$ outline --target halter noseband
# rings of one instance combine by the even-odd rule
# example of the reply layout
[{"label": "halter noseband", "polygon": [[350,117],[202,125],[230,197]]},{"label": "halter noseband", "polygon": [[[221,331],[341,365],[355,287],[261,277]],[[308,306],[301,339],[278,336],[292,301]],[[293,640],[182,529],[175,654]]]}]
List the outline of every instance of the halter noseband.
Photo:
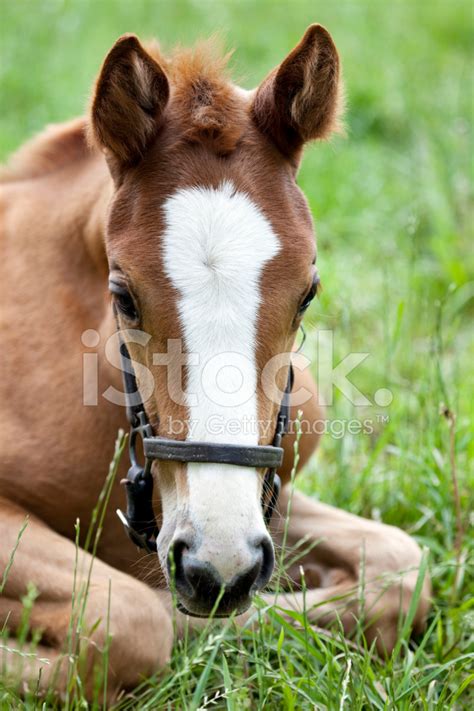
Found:
[{"label": "halter noseband", "polygon": [[[127,417],[130,425],[129,446],[130,467],[126,479],[121,481],[126,486],[127,509],[125,514],[118,508],[117,513],[130,539],[139,547],[149,552],[156,552],[156,541],[159,531],[152,506],[153,480],[151,468],[153,460],[193,463],[217,463],[266,469],[263,486],[262,505],[265,522],[269,524],[278,498],[281,484],[276,469],[281,466],[283,458],[283,450],[280,445],[282,437],[288,429],[290,407],[289,403],[293,382],[293,369],[290,363],[288,379],[277,418],[275,434],[271,446],[256,445],[250,446],[178,440],[154,436],[138,388],[130,357],[125,343],[120,342],[120,352]],[[137,437],[142,439],[145,461],[143,466],[137,461]],[[132,394],[139,401],[135,404],[131,403]]]}]

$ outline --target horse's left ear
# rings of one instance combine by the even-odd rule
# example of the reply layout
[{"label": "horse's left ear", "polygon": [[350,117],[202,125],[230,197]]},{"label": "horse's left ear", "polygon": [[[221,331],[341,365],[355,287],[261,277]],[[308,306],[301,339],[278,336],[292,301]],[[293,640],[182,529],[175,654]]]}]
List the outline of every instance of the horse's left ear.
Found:
[{"label": "horse's left ear", "polygon": [[253,118],[260,130],[271,138],[285,155],[291,158],[299,151],[303,144],[309,140],[328,137],[331,132],[337,129],[341,105],[340,63],[338,53],[331,37],[327,30],[319,24],[309,26],[300,42],[282,63],[264,81],[257,90],[252,109]]},{"label": "horse's left ear", "polygon": [[169,83],[163,68],[144,48],[135,35],[125,35],[118,39],[106,57],[96,84],[91,106],[89,124],[89,136],[92,143],[98,145],[104,151],[114,179],[118,177],[122,169],[137,163],[155,137],[162,123],[163,113],[169,97]]}]

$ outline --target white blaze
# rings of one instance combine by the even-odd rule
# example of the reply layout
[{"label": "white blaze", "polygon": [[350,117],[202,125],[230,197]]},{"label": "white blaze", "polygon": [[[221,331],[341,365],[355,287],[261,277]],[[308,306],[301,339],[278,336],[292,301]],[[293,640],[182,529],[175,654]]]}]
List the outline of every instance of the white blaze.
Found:
[{"label": "white blaze", "polygon": [[[258,314],[261,301],[260,286],[263,267],[280,251],[279,241],[266,217],[247,195],[237,192],[231,183],[225,182],[218,188],[192,188],[180,190],[164,203],[166,226],[163,239],[165,271],[179,294],[178,307],[186,352],[199,355],[198,365],[190,360],[187,366],[187,385],[190,426],[189,439],[250,445],[258,444],[256,380],[256,347]],[[245,546],[239,547],[239,536],[246,541],[264,531],[258,496],[258,479],[256,470],[229,465],[211,464],[188,464],[189,514],[202,539],[208,558],[226,580],[240,566],[245,567]]]}]

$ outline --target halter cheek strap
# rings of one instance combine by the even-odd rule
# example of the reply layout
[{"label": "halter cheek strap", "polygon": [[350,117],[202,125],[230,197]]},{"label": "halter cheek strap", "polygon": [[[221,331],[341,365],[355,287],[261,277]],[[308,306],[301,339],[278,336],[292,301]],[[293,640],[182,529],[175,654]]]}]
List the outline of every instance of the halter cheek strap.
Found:
[{"label": "halter cheek strap", "polygon": [[[293,385],[293,369],[290,364],[287,384],[278,415],[275,434],[272,444],[267,446],[259,445],[249,446],[191,441],[185,441],[153,436],[153,432],[140,397],[130,357],[125,343],[121,342],[120,349],[127,417],[130,424],[129,449],[130,466],[126,479],[122,480],[126,490],[127,506],[125,514],[118,508],[117,513],[130,539],[138,546],[149,552],[156,552],[156,540],[159,533],[152,505],[153,485],[151,467],[153,460],[192,463],[217,463],[266,469],[263,485],[262,498],[262,506],[266,525],[270,522],[280,492],[280,479],[275,470],[281,466],[283,460],[282,437],[288,429],[290,408],[290,396]],[[143,465],[139,464],[137,456],[137,440],[138,436],[142,441],[145,460]]]}]

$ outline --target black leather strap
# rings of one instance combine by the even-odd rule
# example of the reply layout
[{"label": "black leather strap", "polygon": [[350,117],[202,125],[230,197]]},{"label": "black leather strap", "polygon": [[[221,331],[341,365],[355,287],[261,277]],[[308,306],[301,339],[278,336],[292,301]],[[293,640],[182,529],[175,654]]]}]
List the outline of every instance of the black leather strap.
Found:
[{"label": "black leather strap", "polygon": [[283,449],[275,446],[250,446],[201,442],[197,441],[183,441],[157,437],[143,439],[144,452],[147,459],[168,461],[214,463],[229,464],[246,467],[265,468],[275,468],[280,467],[283,459]]},{"label": "black leather strap", "polygon": [[[136,427],[142,422],[141,414],[145,412],[143,403],[139,391],[132,363],[126,344],[120,338],[120,344],[119,348],[125,399],[127,419],[131,427]],[[132,404],[132,397],[134,401]]]},{"label": "black leather strap", "polygon": [[272,445],[278,447],[284,434],[288,432],[290,417],[290,404],[291,394],[294,382],[294,370],[292,364],[290,362],[286,387],[284,391],[279,413],[278,414],[275,435]]}]

